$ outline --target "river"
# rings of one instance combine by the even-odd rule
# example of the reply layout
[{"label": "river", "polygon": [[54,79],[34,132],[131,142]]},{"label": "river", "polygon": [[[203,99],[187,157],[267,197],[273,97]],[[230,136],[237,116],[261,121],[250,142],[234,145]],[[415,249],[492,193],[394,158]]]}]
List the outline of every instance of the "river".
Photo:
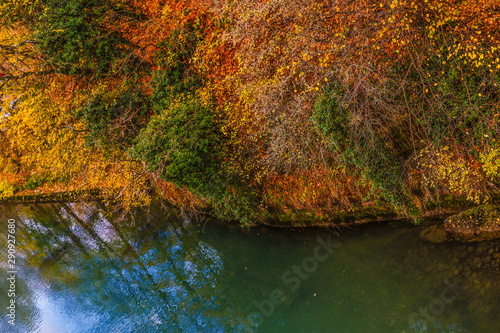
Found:
[{"label": "river", "polygon": [[[96,332],[253,332],[257,333],[404,332],[500,332],[500,241],[468,244],[447,243],[435,244],[424,241],[418,236],[423,227],[400,221],[370,224],[349,229],[276,229],[261,227],[242,229],[234,224],[183,217],[176,212],[154,206],[148,211],[138,210],[124,217],[99,202],[76,203],[0,205],[0,246],[1,272],[0,276],[1,332],[79,333]],[[9,220],[15,231],[15,265],[8,261]],[[15,297],[8,296],[12,286],[12,274],[15,278]],[[13,298],[15,302],[14,321],[9,305]]]}]

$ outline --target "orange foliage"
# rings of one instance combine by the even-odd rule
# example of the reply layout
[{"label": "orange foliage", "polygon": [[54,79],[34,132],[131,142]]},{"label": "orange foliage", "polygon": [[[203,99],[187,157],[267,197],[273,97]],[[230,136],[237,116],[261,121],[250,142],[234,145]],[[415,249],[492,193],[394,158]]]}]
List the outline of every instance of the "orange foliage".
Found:
[{"label": "orange foliage", "polygon": [[[134,15],[127,17],[109,13],[104,25],[108,30],[118,32],[134,46],[127,61],[136,58],[144,66],[139,73],[115,73],[106,78],[83,80],[76,76],[49,76],[44,96],[33,94],[32,105],[50,105],[52,114],[36,109],[52,126],[35,126],[39,118],[29,118],[27,112],[9,133],[11,137],[0,142],[6,160],[25,163],[25,176],[15,173],[3,175],[11,182],[23,182],[31,175],[49,169],[49,161],[39,154],[61,152],[71,155],[70,142],[82,148],[91,166],[73,179],[110,188],[115,181],[124,188],[134,181],[132,174],[146,174],[145,167],[139,163],[121,164],[118,160],[127,158],[125,153],[113,151],[109,161],[102,150],[87,148],[83,142],[82,126],[69,111],[91,98],[94,91],[107,91],[112,98],[137,74],[134,88],[148,96],[151,92],[151,78],[158,65],[156,59],[171,36],[187,40],[188,34],[196,34],[197,43],[189,60],[190,74],[194,73],[204,81],[195,93],[203,104],[213,106],[216,120],[229,143],[224,147],[225,167],[242,178],[249,186],[262,188],[267,206],[301,209],[326,209],[339,205],[349,206],[368,193],[368,186],[357,185],[358,179],[342,170],[337,154],[310,121],[313,107],[319,96],[333,86],[340,86],[344,94],[338,104],[350,110],[352,130],[368,130],[385,139],[400,135],[394,128],[402,132],[415,117],[406,100],[393,101],[394,90],[408,90],[408,74],[412,68],[422,77],[424,65],[432,59],[443,64],[454,62],[459,71],[481,69],[496,74],[500,68],[500,2],[495,0],[316,0],[303,2],[292,0],[215,0],[211,1],[181,0],[120,0]],[[153,173],[139,179],[146,188],[152,180],[167,200],[195,209],[205,204],[204,200],[159,178]],[[42,57],[36,54],[31,44],[25,44],[26,65],[15,68],[14,53],[2,53],[1,72],[19,74],[35,70]],[[18,42],[27,29],[20,27],[6,29],[2,26],[0,44]],[[54,140],[43,136],[49,129],[60,131],[66,145],[62,149]],[[422,78],[422,94],[414,87],[410,98],[427,100],[428,83]],[[398,147],[389,139],[386,144],[398,154],[409,147],[409,138]],[[412,135],[424,140],[427,134],[416,125]],[[120,181],[118,176],[123,167],[130,174]],[[33,146],[23,146],[23,137],[33,140]],[[62,157],[56,168],[58,173],[65,168]],[[10,94],[11,99],[23,92],[19,88]]]},{"label": "orange foliage", "polygon": [[362,196],[367,194],[368,188],[355,185],[355,180],[354,178],[339,170],[320,169],[314,171],[298,172],[288,175],[272,175],[265,182],[264,189],[267,206],[283,209],[309,210],[324,211],[334,210],[340,207],[351,207],[353,201],[357,201],[361,200]]}]

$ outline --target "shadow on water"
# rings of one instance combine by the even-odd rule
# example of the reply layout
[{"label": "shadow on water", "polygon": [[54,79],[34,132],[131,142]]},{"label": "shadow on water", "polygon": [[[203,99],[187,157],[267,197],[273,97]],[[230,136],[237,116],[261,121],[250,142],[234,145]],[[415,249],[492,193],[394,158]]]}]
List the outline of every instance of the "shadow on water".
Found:
[{"label": "shadow on water", "polygon": [[[421,228],[400,222],[366,226],[335,235],[327,230],[277,230],[265,228],[242,230],[237,226],[214,221],[198,225],[182,218],[178,214],[153,207],[149,212],[135,211],[133,220],[120,220],[115,212],[97,201],[93,203],[21,205],[0,206],[1,228],[6,231],[8,218],[16,219],[17,238],[16,327],[7,324],[8,280],[0,279],[1,322],[0,332],[82,333],[93,332],[284,332],[327,332],[500,332],[500,242],[469,244],[430,244],[418,238]],[[5,249],[0,253],[2,276],[9,276]],[[6,232],[0,232],[0,248],[6,249]],[[340,246],[329,249],[324,245],[331,240]]]}]

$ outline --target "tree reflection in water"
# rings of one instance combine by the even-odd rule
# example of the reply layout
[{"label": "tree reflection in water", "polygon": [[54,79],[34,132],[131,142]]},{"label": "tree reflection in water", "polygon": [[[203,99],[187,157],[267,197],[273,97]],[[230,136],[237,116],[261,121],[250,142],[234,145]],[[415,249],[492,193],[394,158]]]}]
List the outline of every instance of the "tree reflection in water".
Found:
[{"label": "tree reflection in water", "polygon": [[[47,312],[63,312],[60,318],[70,318],[73,314],[85,317],[84,323],[71,328],[77,332],[127,332],[137,330],[141,332],[209,332],[246,331],[241,322],[242,314],[229,304],[224,285],[225,274],[223,264],[218,252],[200,239],[190,222],[171,212],[155,208],[148,212],[135,211],[133,220],[127,219],[118,222],[118,215],[98,201],[93,203],[20,205],[2,207],[0,215],[3,223],[14,217],[17,221],[18,257],[22,257],[26,267],[19,272],[18,281],[22,309],[18,312],[18,328],[29,332],[40,331],[57,323],[47,323]],[[2,284],[1,298],[6,298],[6,285]],[[0,246],[5,247],[6,236],[2,233]],[[52,301],[39,301],[47,298]],[[6,270],[4,262],[1,269]]]}]

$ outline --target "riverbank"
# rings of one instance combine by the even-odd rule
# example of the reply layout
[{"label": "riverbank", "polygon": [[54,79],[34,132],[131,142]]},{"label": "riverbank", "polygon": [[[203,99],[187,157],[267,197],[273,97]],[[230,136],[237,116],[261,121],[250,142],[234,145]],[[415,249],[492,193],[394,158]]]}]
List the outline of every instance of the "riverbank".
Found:
[{"label": "riverbank", "polygon": [[[333,210],[321,213],[311,210],[298,210],[268,209],[262,219],[253,223],[250,227],[262,225],[270,227],[285,228],[293,228],[322,227],[326,228],[358,225],[376,222],[397,221],[395,220],[407,221],[412,220],[408,217],[399,215],[388,205],[370,202],[355,205],[349,210]],[[104,200],[110,200],[103,196],[99,189],[92,190],[80,190],[51,193],[24,193],[0,198],[0,204],[43,203],[72,202]],[[418,219],[422,220],[443,220],[448,217],[477,206],[464,198],[448,196],[442,198],[440,202],[427,206]],[[491,203],[500,205],[500,194],[491,194]],[[199,209],[199,213],[211,216],[210,209]],[[180,208],[173,205],[166,203],[173,208]]]},{"label": "riverbank", "polygon": [[17,194],[9,196],[5,196],[0,198],[0,204],[10,204],[33,203],[46,203],[65,202],[88,201],[102,200],[105,199],[102,195],[100,190],[96,189],[94,190],[79,190],[59,192],[49,193],[29,193]]}]

